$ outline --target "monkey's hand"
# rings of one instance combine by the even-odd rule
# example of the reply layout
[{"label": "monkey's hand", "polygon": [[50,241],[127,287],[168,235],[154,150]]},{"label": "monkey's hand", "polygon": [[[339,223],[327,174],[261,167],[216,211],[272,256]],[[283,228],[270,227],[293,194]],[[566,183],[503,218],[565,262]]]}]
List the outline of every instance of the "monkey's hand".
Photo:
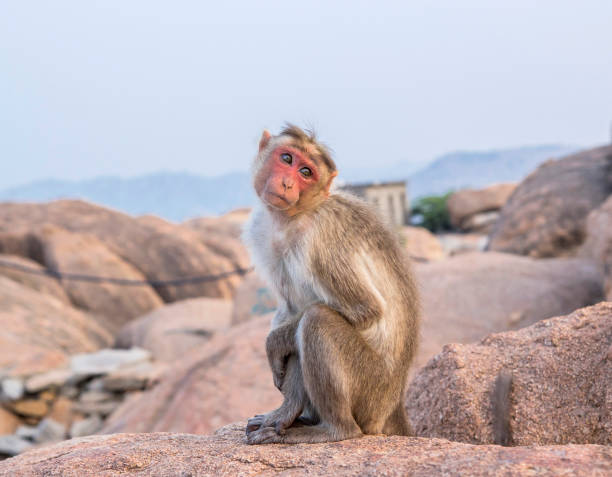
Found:
[{"label": "monkey's hand", "polygon": [[293,354],[297,354],[295,343],[295,336],[296,324],[292,324],[284,325],[271,331],[266,340],[266,351],[270,367],[272,371],[274,384],[282,393],[282,386],[285,378],[288,359]]},{"label": "monkey's hand", "polygon": [[269,361],[273,376],[273,381],[275,386],[278,390],[282,392],[282,387],[284,382],[289,355],[284,356],[279,356],[269,357]]}]

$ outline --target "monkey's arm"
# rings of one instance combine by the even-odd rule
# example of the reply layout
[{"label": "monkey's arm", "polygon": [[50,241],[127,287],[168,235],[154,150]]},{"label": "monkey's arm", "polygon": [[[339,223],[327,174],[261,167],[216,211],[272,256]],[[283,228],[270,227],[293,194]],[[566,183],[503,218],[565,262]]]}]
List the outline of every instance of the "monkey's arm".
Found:
[{"label": "monkey's arm", "polygon": [[293,354],[297,354],[297,350],[295,336],[299,322],[299,319],[290,315],[282,305],[273,320],[277,325],[269,334],[266,340],[266,351],[268,359],[272,371],[275,386],[280,390],[284,381],[288,357]]},{"label": "monkey's arm", "polygon": [[[361,329],[367,328],[375,322],[379,320],[383,312],[383,302],[380,292],[375,288],[370,277],[357,273],[358,270],[363,271],[362,267],[348,256],[344,250],[335,250],[328,248],[318,256],[313,257],[313,263],[317,272],[317,284],[322,292],[322,300],[325,304],[339,312],[342,316],[354,326]],[[336,253],[335,257],[325,256]]]}]

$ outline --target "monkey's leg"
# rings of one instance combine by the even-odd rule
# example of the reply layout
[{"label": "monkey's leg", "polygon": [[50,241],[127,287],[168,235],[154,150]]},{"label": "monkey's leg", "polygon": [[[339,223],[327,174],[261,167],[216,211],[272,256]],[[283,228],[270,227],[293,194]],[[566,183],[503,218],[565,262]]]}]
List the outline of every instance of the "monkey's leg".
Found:
[{"label": "monkey's leg", "polygon": [[410,425],[404,405],[403,400],[396,406],[394,411],[385,423],[382,433],[386,435],[414,436],[414,434]]},{"label": "monkey's leg", "polygon": [[[384,379],[384,375],[370,373],[379,371],[372,368],[381,361],[365,343],[355,328],[334,310],[322,305],[317,305],[308,309],[304,314],[298,330],[298,337],[300,360],[305,390],[313,406],[322,421],[317,426],[291,427],[286,430],[284,435],[278,435],[272,427],[262,427],[249,436],[249,443],[308,443],[336,441],[362,436],[363,432],[355,420],[352,407],[353,401],[362,401],[354,397],[354,393],[369,392],[362,384],[374,380]],[[384,424],[384,420],[380,425],[380,431]],[[371,363],[369,367],[362,363]]]},{"label": "monkey's leg", "polygon": [[246,430],[247,436],[261,428],[273,428],[275,432],[281,434],[285,432],[285,429],[292,425],[299,416],[306,405],[308,401],[304,390],[302,375],[298,359],[296,355],[291,355],[288,360],[284,379],[281,390],[284,396],[284,402],[279,408],[264,415],[258,415],[248,420]]}]

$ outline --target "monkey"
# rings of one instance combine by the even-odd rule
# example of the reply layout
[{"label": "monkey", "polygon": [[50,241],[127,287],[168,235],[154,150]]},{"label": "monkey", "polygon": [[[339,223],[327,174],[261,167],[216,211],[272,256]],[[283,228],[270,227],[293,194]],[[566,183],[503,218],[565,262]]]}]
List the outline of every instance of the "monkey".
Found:
[{"label": "monkey", "polygon": [[419,320],[419,301],[408,258],[400,246],[397,235],[365,201],[345,192],[330,190],[338,171],[329,151],[313,134],[289,123],[276,137],[264,130],[252,169],[253,183],[259,202],[246,225],[243,236],[256,269],[269,284],[279,303],[265,345],[274,384],[283,394],[284,400],[279,409],[248,419],[245,438],[249,444],[328,442],[360,437],[367,434],[413,435],[403,403],[408,369],[416,351]]}]

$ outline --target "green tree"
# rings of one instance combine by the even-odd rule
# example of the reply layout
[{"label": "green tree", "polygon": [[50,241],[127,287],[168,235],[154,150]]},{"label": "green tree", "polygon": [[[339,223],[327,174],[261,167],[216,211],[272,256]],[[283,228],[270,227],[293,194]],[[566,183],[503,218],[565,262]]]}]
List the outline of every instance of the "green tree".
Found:
[{"label": "green tree", "polygon": [[412,208],[411,217],[412,215],[412,223],[423,226],[434,233],[452,229],[447,204],[447,200],[451,193],[451,192],[441,196],[428,196],[417,199]]}]

